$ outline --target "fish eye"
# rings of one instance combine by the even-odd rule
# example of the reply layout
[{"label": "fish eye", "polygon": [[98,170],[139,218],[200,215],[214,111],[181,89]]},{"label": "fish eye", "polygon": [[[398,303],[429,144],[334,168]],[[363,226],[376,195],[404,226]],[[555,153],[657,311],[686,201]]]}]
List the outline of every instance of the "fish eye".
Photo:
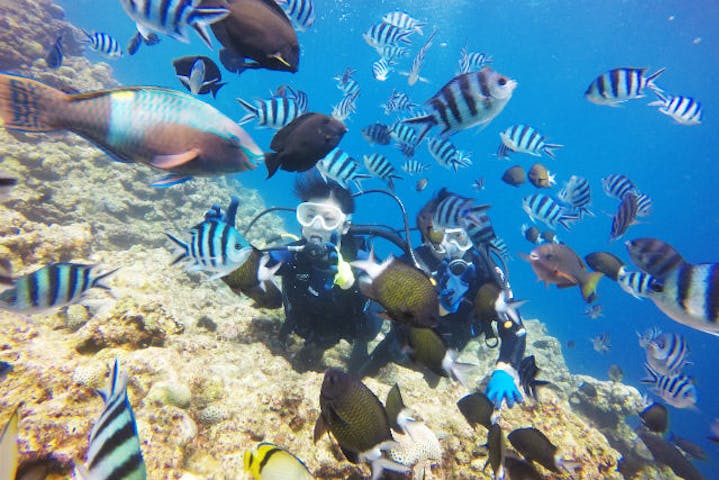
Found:
[{"label": "fish eye", "polygon": [[498,84],[501,86],[502,86],[506,85],[507,81],[507,79],[503,77],[502,77],[498,80]]},{"label": "fish eye", "polygon": [[239,250],[242,249],[242,245],[240,243],[236,243],[235,245],[235,249]]},{"label": "fish eye", "polygon": [[553,254],[552,253],[548,253],[545,255],[545,259],[550,260],[553,258]]}]

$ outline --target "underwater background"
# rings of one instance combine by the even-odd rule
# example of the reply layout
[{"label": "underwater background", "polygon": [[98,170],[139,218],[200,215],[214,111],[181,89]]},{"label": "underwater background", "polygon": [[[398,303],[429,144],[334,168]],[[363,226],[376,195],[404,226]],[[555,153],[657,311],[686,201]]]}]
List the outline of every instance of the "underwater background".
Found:
[{"label": "underwater background", "polygon": [[[333,78],[352,66],[362,90],[340,147],[358,160],[374,151],[384,153],[398,169],[405,160],[394,146],[370,146],[359,131],[375,121],[393,123],[395,116],[384,116],[381,105],[396,87],[421,104],[455,74],[462,46],[493,55],[493,68],[519,82],[510,103],[486,128],[462,131],[451,138],[459,149],[472,152],[473,165],[455,173],[436,164],[421,145],[416,157],[433,166],[426,174],[394,182],[413,225],[416,212],[443,186],[491,205],[492,225],[510,248],[510,280],[516,297],[529,300],[521,312],[530,322],[527,354],[535,354],[543,374],[561,388],[549,391],[546,411],[506,411],[506,421],[544,423],[546,433],[588,465],[576,478],[620,478],[600,467],[616,463],[618,445],[632,445],[632,431],[619,423],[638,424],[636,404],[648,389],[642,384],[644,353],[635,335],[654,326],[683,334],[691,347],[689,372],[696,380],[699,396],[696,410],[670,408],[670,430],[703,446],[711,458],[695,464],[707,478],[719,478],[717,446],[706,440],[712,420],[719,417],[719,371],[716,367],[719,339],[671,321],[648,300],[638,301],[605,278],[597,289],[604,316],[593,320],[583,314],[586,305],[575,289],[545,288],[519,254],[534,247],[523,238],[520,225],[531,223],[521,207],[521,198],[537,191],[528,183],[516,189],[500,181],[504,170],[517,162],[528,167],[536,159],[516,153],[510,162],[495,157],[500,132],[515,123],[529,123],[562,147],[554,158],[540,160],[558,178],[553,195],[575,174],[590,179],[594,216],[556,234],[581,255],[602,249],[627,258],[623,240],[649,236],[667,241],[692,262],[717,262],[719,229],[717,174],[719,48],[719,3],[672,1],[438,1],[314,0],[318,18],[309,30],[298,33],[302,53],[297,74],[250,69],[238,76],[222,70],[227,86],[206,100],[234,120],[246,114],[236,99],[263,98],[283,83],[309,93],[309,111],[329,113],[342,97]],[[170,265],[172,249],[163,232],[180,232],[197,222],[213,202],[225,206],[233,193],[241,197],[238,225],[243,226],[267,206],[295,206],[293,175],[283,171],[267,181],[265,168],[220,179],[198,179],[161,191],[146,186],[157,174],[144,166],[118,164],[73,134],[33,135],[28,143],[0,130],[0,167],[19,175],[20,182],[0,211],[0,249],[11,258],[14,270],[24,272],[49,261],[89,260],[120,271],[109,281],[115,300],[102,315],[90,318],[78,309],[33,317],[33,321],[0,311],[0,359],[14,364],[13,372],[0,379],[1,426],[8,407],[22,401],[34,405],[21,433],[21,454],[56,453],[63,460],[82,458],[89,428],[101,406],[91,389],[102,386],[108,363],[117,355],[130,370],[130,391],[150,478],[242,478],[242,452],[263,439],[283,444],[306,462],[317,478],[359,478],[367,472],[332,455],[328,440],[312,445],[311,430],[316,414],[321,372],[303,372],[275,340],[283,312],[256,310],[220,282],[208,282]],[[86,91],[116,85],[153,85],[182,90],[171,61],[185,55],[216,56],[193,35],[188,45],[164,37],[158,45],[111,61],[77,44],[66,46],[66,65],[49,73],[42,60],[61,23],[108,33],[125,42],[136,30],[118,1],[73,0],[52,2],[0,0],[3,22],[0,69]],[[432,391],[417,373],[395,365],[387,375],[367,383],[381,398],[395,381],[433,429],[446,435],[442,478],[490,478],[480,470],[484,460],[453,405],[464,390],[448,381]],[[667,68],[658,81],[663,88],[701,100],[705,113],[701,125],[686,128],[646,105],[652,96],[607,109],[584,100],[583,91],[598,74],[619,66]],[[421,71],[430,82],[408,86],[406,78],[393,71],[384,83],[373,79],[371,66],[378,56],[361,38],[368,27],[393,10],[404,10],[439,31]],[[616,173],[628,175],[653,201],[653,212],[618,241],[607,241],[616,201],[603,194],[600,178]],[[397,205],[379,194],[358,197],[354,222],[403,226]],[[283,232],[300,233],[294,217],[267,215],[248,238],[257,242]],[[483,366],[473,384],[487,376],[496,353],[473,341],[462,356]],[[558,432],[592,428],[578,439],[597,447],[590,456]],[[244,127],[265,151],[275,131],[248,124]],[[603,332],[611,336],[611,350],[604,355],[593,350],[591,338]],[[614,363],[624,371],[623,385],[611,383],[606,370]],[[576,390],[582,381],[598,385],[597,399]],[[327,360],[328,367],[348,353],[342,344]],[[417,193],[414,181],[427,175],[429,187]],[[204,316],[217,325],[214,332],[197,325]],[[674,478],[666,467],[658,475],[626,478]],[[471,188],[477,176],[486,179],[482,192]],[[384,188],[380,179],[364,181],[365,188]],[[379,243],[381,257],[394,250]],[[424,40],[414,35],[412,51]],[[409,69],[409,57],[396,70]]]}]

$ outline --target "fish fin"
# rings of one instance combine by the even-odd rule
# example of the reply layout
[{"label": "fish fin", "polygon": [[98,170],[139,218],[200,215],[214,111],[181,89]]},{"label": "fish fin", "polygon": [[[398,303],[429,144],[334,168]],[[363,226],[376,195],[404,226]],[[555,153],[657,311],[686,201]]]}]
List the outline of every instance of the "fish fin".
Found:
[{"label": "fish fin", "polygon": [[560,148],[561,148],[565,145],[557,144],[548,144],[548,143],[544,145],[543,149],[544,153],[545,153],[552,158],[556,158],[555,154],[553,150]]},{"label": "fish fin", "polygon": [[579,283],[577,279],[573,276],[565,272],[559,270],[555,270],[553,273],[554,276],[562,278],[567,280],[573,284],[571,285],[561,285],[563,286],[558,285],[558,288],[566,288],[572,286],[573,286]]},{"label": "fish fin", "polygon": [[10,130],[14,130],[30,132],[50,132],[58,129],[57,124],[63,120],[64,106],[70,97],[58,89],[54,88],[32,79],[16,75],[0,74],[0,126]]},{"label": "fish fin", "polygon": [[588,279],[581,287],[582,297],[590,304],[596,298],[596,290],[599,280],[605,275],[600,272],[591,272]]},{"label": "fish fin", "polygon": [[119,270],[119,267],[100,274],[95,277],[91,285],[96,288],[102,288],[100,289],[110,290],[110,287],[101,283],[103,279],[104,279],[113,274]]},{"label": "fish fin", "polygon": [[329,431],[328,425],[326,423],[321,413],[320,413],[314,427],[313,436],[313,442],[316,444],[321,437],[327,432]]},{"label": "fish fin", "polygon": [[210,88],[213,98],[216,98],[216,95],[220,88],[227,84],[226,82],[214,82],[210,87]]},{"label": "fish fin", "polygon": [[265,153],[265,164],[268,172],[267,179],[271,178],[275,174],[279,168],[281,164],[280,157],[279,153],[267,152],[269,153]]},{"label": "fish fin", "polygon": [[169,233],[165,232],[166,236],[173,242],[178,246],[179,246],[183,253],[170,263],[173,265],[177,263],[183,259],[189,256],[189,244],[182,240]]},{"label": "fish fin", "polygon": [[193,148],[189,150],[178,154],[160,155],[154,156],[150,163],[154,167],[165,170],[170,170],[184,165],[192,161],[198,157],[200,153],[200,148]]},{"label": "fish fin", "polygon": [[177,75],[177,77],[186,88],[191,88],[190,85],[190,81],[189,76],[179,75]]},{"label": "fish fin", "polygon": [[169,174],[164,176],[163,176],[152,182],[149,185],[154,188],[168,188],[188,181],[193,178],[190,176],[178,174]]},{"label": "fish fin", "polygon": [[145,42],[151,41],[150,40],[152,34],[151,30],[146,27],[142,24],[140,23],[136,23],[136,28],[137,30],[140,34]]},{"label": "fish fin", "polygon": [[379,480],[382,476],[383,472],[386,470],[392,471],[400,473],[406,473],[410,471],[410,467],[406,466],[384,457],[379,458],[371,462],[372,476],[372,480]]},{"label": "fish fin", "polygon": [[646,86],[651,89],[656,93],[656,91],[663,92],[663,90],[655,85],[654,82],[666,69],[666,67],[662,67],[654,73],[647,77],[646,82]]},{"label": "fish fin", "polygon": [[213,49],[211,38],[209,32],[209,25],[223,19],[230,14],[229,9],[222,7],[209,7],[205,8],[195,8],[187,20],[187,22],[196,32],[209,49]]},{"label": "fish fin", "polygon": [[272,58],[280,62],[280,63],[288,68],[292,68],[290,64],[280,55],[282,54],[278,52],[267,56],[270,58]]},{"label": "fish fin", "polygon": [[419,144],[424,137],[431,128],[437,125],[437,121],[432,114],[402,120],[403,123],[424,125],[422,130],[421,130],[417,137],[416,143]]}]

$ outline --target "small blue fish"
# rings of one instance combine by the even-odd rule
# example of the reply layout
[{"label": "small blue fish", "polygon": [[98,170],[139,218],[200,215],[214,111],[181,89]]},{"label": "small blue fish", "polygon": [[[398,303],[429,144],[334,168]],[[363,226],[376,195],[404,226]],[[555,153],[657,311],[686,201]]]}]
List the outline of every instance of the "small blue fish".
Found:
[{"label": "small blue fish", "polygon": [[654,93],[660,99],[648,104],[652,106],[660,107],[659,111],[675,120],[678,124],[685,125],[699,125],[702,119],[703,111],[701,103],[691,97],[683,96],[665,96],[661,93],[655,90]]},{"label": "small blue fish", "polygon": [[600,105],[616,106],[620,103],[630,100],[644,97],[643,90],[647,87],[653,90],[659,90],[653,82],[666,70],[663,67],[656,72],[648,76],[646,74],[647,68],[638,68],[626,67],[613,69],[597,77],[589,86],[585,92],[585,98],[591,102]]},{"label": "small blue fish", "polygon": [[90,33],[84,30],[82,30],[87,37],[91,48],[96,51],[103,54],[108,57],[111,58],[121,57],[123,54],[122,50],[117,40],[113,37],[106,33],[100,32],[94,32]]},{"label": "small blue fish", "polygon": [[64,57],[63,50],[63,40],[62,36],[58,36],[56,40],[49,50],[45,59],[48,67],[54,69],[58,68],[62,65]]}]

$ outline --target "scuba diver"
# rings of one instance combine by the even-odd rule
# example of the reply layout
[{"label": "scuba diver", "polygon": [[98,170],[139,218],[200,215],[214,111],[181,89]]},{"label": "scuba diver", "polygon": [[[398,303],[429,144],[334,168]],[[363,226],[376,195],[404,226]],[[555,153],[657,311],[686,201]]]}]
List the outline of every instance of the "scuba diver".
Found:
[{"label": "scuba diver", "polygon": [[296,218],[302,229],[302,238],[285,246],[268,249],[269,257],[265,267],[272,270],[277,268],[277,273],[282,279],[282,301],[285,313],[285,320],[280,332],[280,337],[284,342],[293,332],[305,340],[304,352],[310,355],[320,355],[343,338],[352,344],[352,353],[347,367],[352,371],[367,360],[367,343],[378,334],[382,321],[372,310],[370,300],[360,292],[355,272],[348,262],[367,257],[364,238],[347,234],[350,228],[351,217],[355,210],[354,198],[350,192],[333,181],[326,182],[318,176],[298,176],[295,185],[295,193],[302,202],[296,207]]},{"label": "scuba diver", "polygon": [[[418,226],[422,236],[423,244],[413,250],[417,265],[434,280],[440,298],[440,319],[434,330],[450,350],[461,351],[473,337],[485,333],[485,343],[489,346],[497,346],[492,323],[496,322],[500,342],[499,355],[485,392],[488,397],[499,409],[504,401],[510,407],[523,401],[519,386],[526,341],[526,331],[515,308],[519,303],[512,300],[512,294],[504,273],[493,260],[490,247],[485,244],[475,245],[465,228],[434,228],[430,219],[438,201],[435,197],[418,214]],[[369,360],[361,369],[361,375],[372,375],[388,361],[400,359],[404,335],[401,327],[393,324],[392,329],[372,353]],[[438,196],[450,194],[445,189]]]}]

